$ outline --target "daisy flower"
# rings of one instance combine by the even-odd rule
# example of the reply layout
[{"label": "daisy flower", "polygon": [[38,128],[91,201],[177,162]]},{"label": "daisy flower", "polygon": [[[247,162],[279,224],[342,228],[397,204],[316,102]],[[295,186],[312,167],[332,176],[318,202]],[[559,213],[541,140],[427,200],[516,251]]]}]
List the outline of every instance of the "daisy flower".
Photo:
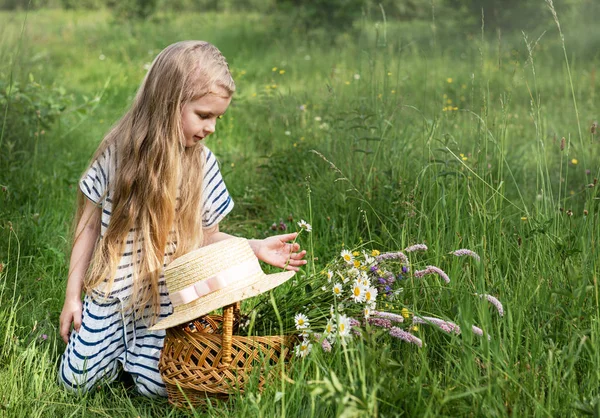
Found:
[{"label": "daisy flower", "polygon": [[340,254],[340,255],[347,264],[353,264],[354,257],[353,256],[351,252],[347,250],[342,250]]},{"label": "daisy flower", "polygon": [[335,285],[333,287],[333,294],[336,296],[340,297],[342,294],[343,288],[341,283],[335,283]]},{"label": "daisy flower", "polygon": [[328,282],[331,282],[332,278],[334,273],[330,270],[326,272],[326,274]]},{"label": "daisy flower", "polygon": [[347,272],[350,277],[358,277],[360,275],[360,271],[355,267],[353,267],[349,269],[348,272]]},{"label": "daisy flower", "polygon": [[354,302],[358,303],[366,301],[365,300],[365,288],[360,282],[356,281],[355,281],[352,288],[352,296],[351,296]]},{"label": "daisy flower", "polygon": [[325,327],[324,334],[326,338],[329,338],[333,336],[336,330],[336,326],[334,322],[331,320],[329,321],[328,321]]},{"label": "daisy flower", "polygon": [[339,315],[338,319],[338,323],[337,327],[340,337],[344,338],[350,336],[351,328],[350,318],[344,315]]},{"label": "daisy flower", "polygon": [[363,254],[365,262],[366,265],[370,265],[375,261],[374,257],[372,257],[367,253],[364,251],[363,250]]},{"label": "daisy flower", "polygon": [[309,320],[308,320],[307,316],[301,313],[297,313],[294,318],[295,322],[296,329],[304,329],[308,328],[309,324]]},{"label": "daisy flower", "polygon": [[370,307],[371,306],[366,306],[363,310],[363,312],[365,319],[369,319],[370,315],[371,315],[372,311]]},{"label": "daisy flower", "polygon": [[374,287],[367,287],[364,294],[365,300],[365,302],[370,304],[375,302],[378,294],[378,290]]},{"label": "daisy flower", "polygon": [[307,232],[311,232],[312,230],[312,229],[311,225],[306,222],[307,221],[301,220],[296,224],[300,227],[300,228],[307,231]]},{"label": "daisy flower", "polygon": [[306,357],[310,352],[312,348],[312,344],[307,340],[304,340],[301,344],[297,345],[295,350],[296,350],[295,354],[299,357]]}]

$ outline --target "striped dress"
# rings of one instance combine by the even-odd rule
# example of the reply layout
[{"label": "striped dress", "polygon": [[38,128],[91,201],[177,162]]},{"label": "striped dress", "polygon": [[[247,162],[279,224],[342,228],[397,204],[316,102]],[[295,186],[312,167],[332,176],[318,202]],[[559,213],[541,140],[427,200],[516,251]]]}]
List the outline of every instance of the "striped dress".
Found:
[{"label": "striped dress", "polygon": [[[148,331],[151,308],[147,305],[145,314],[138,318],[128,305],[133,289],[133,267],[132,260],[133,232],[129,232],[123,256],[119,264],[112,289],[108,297],[100,299],[86,295],[83,304],[82,324],[79,332],[72,332],[58,371],[59,381],[66,387],[78,392],[86,392],[98,385],[100,381],[113,381],[121,369],[131,374],[138,392],[147,396],[166,396],[166,390],[158,370],[158,363],[165,334],[164,330]],[[111,180],[115,179],[116,150],[111,146],[94,162],[79,184],[85,196],[102,208],[102,221],[100,236],[104,236],[111,218],[112,200]],[[209,149],[205,148],[206,159],[203,184],[203,228],[215,226],[233,207],[233,202],[224,183],[216,158]],[[160,296],[160,319],[170,315],[172,308],[162,273],[159,280]]]}]

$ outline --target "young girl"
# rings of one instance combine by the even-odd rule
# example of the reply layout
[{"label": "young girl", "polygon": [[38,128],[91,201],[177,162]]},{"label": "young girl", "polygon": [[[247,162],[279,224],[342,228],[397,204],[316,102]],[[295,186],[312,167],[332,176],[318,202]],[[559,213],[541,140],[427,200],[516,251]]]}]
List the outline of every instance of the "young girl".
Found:
[{"label": "young girl", "polygon": [[[83,392],[95,387],[100,380],[113,381],[121,369],[131,375],[138,391],[147,396],[167,395],[157,367],[165,331],[147,331],[152,324],[172,312],[162,271],[169,261],[199,247],[232,237],[219,231],[219,222],[233,209],[233,202],[226,189],[215,157],[204,144],[230,103],[235,87],[226,61],[218,49],[209,43],[200,41],[187,41],[170,45],[157,56],[141,85],[132,106],[102,141],[80,183],[75,237],[71,255],[65,302],[60,318],[60,333],[67,346],[60,363],[59,380],[68,388]],[[289,243],[297,234],[287,234],[259,240],[250,240],[250,245],[259,259],[272,265],[296,271],[306,262],[298,244]],[[82,303],[82,289],[87,293]]]}]

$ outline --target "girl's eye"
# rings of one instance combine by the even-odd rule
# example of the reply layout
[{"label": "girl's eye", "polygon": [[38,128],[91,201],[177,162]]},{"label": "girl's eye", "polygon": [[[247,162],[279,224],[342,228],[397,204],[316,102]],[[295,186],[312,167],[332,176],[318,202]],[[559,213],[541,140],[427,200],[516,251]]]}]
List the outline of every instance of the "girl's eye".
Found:
[{"label": "girl's eye", "polygon": [[198,116],[202,119],[208,119],[209,117],[208,115],[202,114],[198,114]]}]

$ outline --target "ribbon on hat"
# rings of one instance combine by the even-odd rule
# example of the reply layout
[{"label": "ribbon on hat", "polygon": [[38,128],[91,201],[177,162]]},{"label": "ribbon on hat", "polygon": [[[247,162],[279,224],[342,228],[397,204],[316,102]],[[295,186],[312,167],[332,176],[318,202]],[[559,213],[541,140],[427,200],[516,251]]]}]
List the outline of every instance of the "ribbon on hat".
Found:
[{"label": "ribbon on hat", "polygon": [[184,305],[196,300],[213,292],[223,289],[236,283],[245,280],[250,275],[263,273],[257,259],[251,259],[242,263],[222,271],[206,279],[201,280],[192,284],[181,290],[168,295],[174,307]]}]

